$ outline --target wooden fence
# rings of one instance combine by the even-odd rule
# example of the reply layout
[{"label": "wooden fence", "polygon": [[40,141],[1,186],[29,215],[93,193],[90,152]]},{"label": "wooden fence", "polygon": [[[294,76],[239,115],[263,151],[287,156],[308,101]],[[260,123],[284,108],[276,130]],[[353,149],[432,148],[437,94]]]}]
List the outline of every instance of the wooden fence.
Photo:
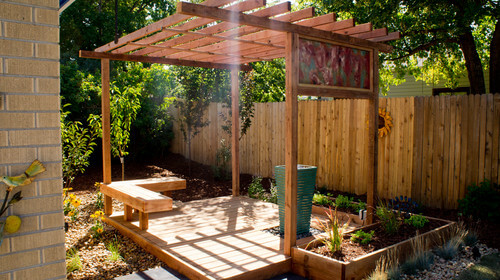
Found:
[{"label": "wooden fence", "polygon": [[[390,112],[394,125],[389,135],[379,139],[378,154],[378,195],[387,198],[403,195],[410,196],[426,206],[445,208],[456,208],[458,199],[464,197],[467,185],[488,179],[498,184],[500,176],[500,95],[483,95],[392,98],[380,98],[380,106]],[[330,101],[299,101],[299,163],[318,166],[317,184],[331,189],[360,194],[365,193],[368,180],[367,167],[368,115],[368,104],[366,100],[339,100]],[[284,164],[284,137],[285,103],[257,103],[255,109],[255,116],[250,129],[240,142],[241,172],[272,178],[274,166]],[[219,114],[228,114],[221,104],[211,104],[206,115],[210,122],[192,141],[192,160],[214,166],[216,153],[222,139],[230,139],[222,129],[223,120]],[[174,124],[175,136],[172,147],[173,152],[187,155],[187,148],[177,124]]]}]

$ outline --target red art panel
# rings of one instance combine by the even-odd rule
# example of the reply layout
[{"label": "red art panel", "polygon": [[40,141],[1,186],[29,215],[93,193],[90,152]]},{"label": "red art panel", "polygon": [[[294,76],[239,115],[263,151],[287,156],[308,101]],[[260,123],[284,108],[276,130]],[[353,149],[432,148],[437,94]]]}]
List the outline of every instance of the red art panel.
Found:
[{"label": "red art panel", "polygon": [[299,42],[299,67],[300,71],[299,76],[299,83],[303,84],[320,85],[355,88],[362,89],[370,89],[371,82],[370,79],[370,59],[371,54],[369,51],[317,41],[309,40],[301,38]]}]

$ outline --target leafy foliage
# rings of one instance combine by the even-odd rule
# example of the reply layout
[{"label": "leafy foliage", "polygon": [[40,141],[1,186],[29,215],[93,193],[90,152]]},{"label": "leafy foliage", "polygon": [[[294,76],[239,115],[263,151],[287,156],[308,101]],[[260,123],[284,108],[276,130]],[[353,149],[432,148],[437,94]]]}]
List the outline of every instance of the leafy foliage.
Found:
[{"label": "leafy foliage", "polygon": [[393,209],[388,208],[387,205],[381,203],[378,207],[377,206],[376,213],[377,217],[381,220],[381,223],[386,233],[391,235],[397,233],[401,224],[400,213],[392,210]]},{"label": "leafy foliage", "polygon": [[371,242],[371,241],[373,237],[374,233],[373,229],[371,232],[364,232],[363,230],[359,230],[352,234],[351,235],[351,241],[365,245]]},{"label": "leafy foliage", "polygon": [[336,207],[343,209],[347,209],[351,207],[351,204],[353,200],[353,198],[348,196],[339,195],[335,200],[335,203]]},{"label": "leafy foliage", "polygon": [[253,176],[252,181],[249,185],[248,190],[248,194],[250,198],[260,199],[260,198],[263,194],[265,191],[262,184],[262,177],[254,177]]},{"label": "leafy foliage", "polygon": [[446,87],[456,87],[460,77],[473,74],[471,84],[474,93],[480,93],[473,89],[484,90],[484,79],[482,75],[482,70],[487,68],[486,63],[498,63],[497,59],[489,60],[490,52],[498,52],[490,43],[494,39],[495,22],[497,22],[500,6],[498,1],[474,0],[455,1],[451,0],[362,0],[358,1],[344,0],[326,0],[322,1],[302,0],[298,6],[303,7],[314,5],[321,13],[336,12],[341,19],[354,18],[361,23],[372,22],[375,28],[388,27],[389,31],[401,31],[402,39],[388,43],[394,46],[394,51],[390,54],[381,54],[381,61],[383,66],[381,83],[382,91],[386,93],[390,84],[396,84],[404,81],[404,74],[412,75],[418,80],[423,80],[429,84],[434,84],[441,80],[446,82]]},{"label": "leafy foliage", "polygon": [[410,218],[406,219],[405,218],[405,223],[408,224],[409,224],[418,229],[423,228],[429,221],[427,218],[420,214],[416,214],[418,215],[411,215]]},{"label": "leafy foliage", "polygon": [[334,203],[328,198],[328,196],[322,194],[316,193],[313,196],[313,203],[318,205],[325,206],[333,206]]},{"label": "leafy foliage", "polygon": [[359,212],[361,210],[366,210],[366,203],[361,201],[362,200],[358,199],[358,203],[351,203],[350,207],[356,212]]},{"label": "leafy foliage", "polygon": [[485,180],[478,185],[474,184],[468,187],[466,196],[462,199],[458,201],[459,205],[459,210],[462,215],[469,216],[476,218],[494,221],[500,221],[500,204],[497,202],[500,201],[500,186],[488,180]]},{"label": "leafy foliage", "polygon": [[221,145],[217,151],[216,156],[216,166],[213,166],[214,178],[220,180],[225,180],[230,179],[231,175],[230,167],[229,164],[231,160],[231,149],[230,145],[226,145],[225,139],[221,139],[220,144]]},{"label": "leafy foliage", "polygon": [[76,175],[85,171],[85,169],[89,164],[89,159],[96,145],[95,140],[98,136],[99,130],[97,129],[99,122],[92,118],[89,118],[90,127],[84,127],[82,123],[78,121],[72,121],[68,120],[69,112],[63,110],[67,106],[62,106],[61,113],[61,136],[63,160],[62,164],[63,170],[63,179],[65,188],[69,188]]}]

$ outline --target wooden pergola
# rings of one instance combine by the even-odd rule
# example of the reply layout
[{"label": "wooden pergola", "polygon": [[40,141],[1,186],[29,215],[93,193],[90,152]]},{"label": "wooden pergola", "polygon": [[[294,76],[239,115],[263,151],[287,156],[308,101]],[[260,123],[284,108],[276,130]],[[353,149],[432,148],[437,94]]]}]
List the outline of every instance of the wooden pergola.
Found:
[{"label": "wooden pergola", "polygon": [[[337,21],[334,13],[314,17],[314,10],[310,8],[292,12],[288,1],[267,8],[264,0],[208,0],[200,4],[178,2],[177,13],[147,26],[91,51],[80,51],[80,57],[101,59],[102,75],[103,178],[105,184],[111,183],[109,60],[116,60],[225,69],[231,70],[232,118],[232,196],[239,196],[239,89],[238,72],[252,70],[248,63],[286,57],[286,132],[285,161],[286,169],[285,236],[284,251],[286,255],[291,255],[291,249],[296,243],[296,218],[298,126],[298,95],[323,96],[341,98],[369,99],[369,172],[371,180],[367,189],[369,219],[371,223],[377,179],[377,167],[378,77],[378,51],[389,52],[393,49],[382,42],[399,39],[399,32],[388,33],[387,28],[373,29],[371,22],[356,25],[353,19]],[[325,57],[343,53],[343,61],[350,58],[348,53],[358,54],[358,59],[351,62],[357,66],[351,69],[342,69],[343,65],[330,65],[330,67],[340,67],[343,75],[352,77],[351,82],[326,82],[326,75],[319,79],[306,77],[301,67],[317,66],[318,61],[312,64],[304,60],[304,46],[315,48],[319,47],[332,52]],[[105,209],[111,207],[111,200],[107,196]],[[312,52],[311,61],[315,59]]]}]

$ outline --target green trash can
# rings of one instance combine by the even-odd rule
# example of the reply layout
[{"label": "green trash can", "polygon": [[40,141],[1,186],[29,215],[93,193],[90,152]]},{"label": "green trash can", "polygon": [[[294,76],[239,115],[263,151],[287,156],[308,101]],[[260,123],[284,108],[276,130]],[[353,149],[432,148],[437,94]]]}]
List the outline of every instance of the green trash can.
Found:
[{"label": "green trash can", "polygon": [[[315,166],[304,165],[298,164],[297,169],[297,235],[309,233],[312,207],[312,200],[314,193],[316,179],[317,167]],[[285,168],[284,164],[279,166],[275,166],[275,175],[278,192],[278,199],[280,223],[280,233],[284,234],[285,206]]]}]

